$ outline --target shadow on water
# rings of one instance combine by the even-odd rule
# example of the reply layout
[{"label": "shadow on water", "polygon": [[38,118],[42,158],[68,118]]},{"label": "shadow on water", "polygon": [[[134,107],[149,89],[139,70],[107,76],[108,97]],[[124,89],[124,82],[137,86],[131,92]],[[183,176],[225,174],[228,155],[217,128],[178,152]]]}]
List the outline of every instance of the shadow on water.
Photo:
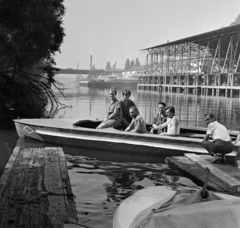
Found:
[{"label": "shadow on water", "polygon": [[63,150],[65,154],[73,156],[85,156],[92,159],[95,159],[103,161],[120,162],[127,162],[148,163],[160,163],[164,164],[165,158],[166,157],[158,156],[154,156],[151,154],[150,156],[146,155],[133,154],[123,153],[119,153],[108,151],[104,151],[95,149],[91,149],[78,147],[67,146],[55,144],[47,143],[39,141],[29,139],[25,139],[19,138],[17,141],[17,146],[21,147],[22,148],[30,148],[51,147],[61,147]]}]

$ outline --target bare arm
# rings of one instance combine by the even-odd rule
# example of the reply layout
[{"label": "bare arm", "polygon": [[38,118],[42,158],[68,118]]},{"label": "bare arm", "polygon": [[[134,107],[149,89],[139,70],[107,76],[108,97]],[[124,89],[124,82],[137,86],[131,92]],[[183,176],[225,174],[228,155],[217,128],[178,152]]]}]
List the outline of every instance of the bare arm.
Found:
[{"label": "bare arm", "polygon": [[116,108],[112,114],[108,116],[105,120],[106,121],[110,119],[113,119],[117,114],[120,108]]},{"label": "bare arm", "polygon": [[132,128],[133,122],[133,120],[125,130],[126,131],[130,131]]},{"label": "bare arm", "polygon": [[208,141],[210,136],[210,134],[206,134],[204,137],[203,141]]},{"label": "bare arm", "polygon": [[157,127],[153,127],[154,129],[159,130],[160,130],[166,127],[171,119],[169,119],[169,120],[161,125],[156,126],[158,125],[155,126]]},{"label": "bare arm", "polygon": [[172,125],[173,127],[172,132],[168,133],[169,132],[163,133],[161,134],[168,135],[177,135],[177,130],[179,123],[178,119],[176,118],[174,118],[170,121],[172,121]]}]

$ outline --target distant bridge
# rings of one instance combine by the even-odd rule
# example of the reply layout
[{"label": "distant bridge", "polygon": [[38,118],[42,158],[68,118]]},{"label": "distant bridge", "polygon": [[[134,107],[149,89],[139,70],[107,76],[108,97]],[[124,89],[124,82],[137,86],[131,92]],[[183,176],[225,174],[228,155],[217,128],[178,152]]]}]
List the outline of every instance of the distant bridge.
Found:
[{"label": "distant bridge", "polygon": [[84,74],[95,75],[108,74],[112,74],[113,72],[118,73],[124,72],[122,71],[124,70],[119,70],[117,69],[113,71],[113,70],[96,69],[92,70],[82,69],[74,69],[68,68],[66,69],[60,69],[59,72],[61,74]]}]

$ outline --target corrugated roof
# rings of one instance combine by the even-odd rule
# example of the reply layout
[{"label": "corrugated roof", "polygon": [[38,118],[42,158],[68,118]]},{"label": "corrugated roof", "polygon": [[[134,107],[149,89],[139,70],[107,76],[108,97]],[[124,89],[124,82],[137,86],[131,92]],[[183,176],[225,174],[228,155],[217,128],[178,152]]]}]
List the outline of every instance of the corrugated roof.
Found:
[{"label": "corrugated roof", "polygon": [[199,45],[206,46],[209,40],[210,41],[212,46],[217,45],[218,39],[220,38],[226,41],[229,42],[230,37],[235,35],[240,34],[240,24],[238,24],[236,25],[230,26],[208,32],[193,36],[181,39],[163,44],[143,49],[141,51],[157,48],[175,45],[191,42],[197,44],[201,44]]}]

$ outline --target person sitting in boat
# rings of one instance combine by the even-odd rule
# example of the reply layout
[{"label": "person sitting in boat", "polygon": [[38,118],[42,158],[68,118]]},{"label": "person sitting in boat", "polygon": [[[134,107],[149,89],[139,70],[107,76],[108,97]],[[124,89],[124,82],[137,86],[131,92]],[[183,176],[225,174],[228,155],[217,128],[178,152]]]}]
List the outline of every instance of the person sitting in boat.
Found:
[{"label": "person sitting in boat", "polygon": [[122,111],[123,116],[122,117],[121,126],[124,131],[127,127],[128,127],[132,120],[132,118],[129,113],[129,108],[132,106],[136,106],[134,102],[130,99],[129,99],[131,95],[131,91],[127,89],[125,89],[122,91],[122,95],[123,97],[121,101],[120,99],[120,104]]},{"label": "person sitting in boat", "polygon": [[[207,125],[208,125],[206,134],[202,142],[203,147],[207,150],[210,155],[214,157],[213,161],[214,163],[220,160],[222,159],[216,154],[220,154],[224,155],[229,153],[233,151],[234,146],[232,142],[228,131],[225,126],[224,126],[217,121],[215,116],[212,114],[205,114],[205,121]],[[213,141],[214,142],[209,141],[209,140],[210,135],[212,137]]]},{"label": "person sitting in boat", "polygon": [[162,102],[158,102],[158,111],[154,116],[152,127],[150,131],[151,134],[158,133],[160,133],[158,127],[159,126],[163,124],[165,121],[166,123],[166,118],[165,111],[166,103]]},{"label": "person sitting in boat", "polygon": [[162,130],[163,128],[167,127],[167,132],[162,132],[159,134],[164,135],[175,136],[179,135],[180,131],[179,119],[175,115],[175,108],[172,106],[170,106],[165,109],[165,114],[167,117],[167,121],[161,125],[160,124],[157,128],[158,130]]},{"label": "person sitting in boat", "polygon": [[121,107],[119,102],[116,97],[117,93],[117,89],[113,87],[111,87],[109,92],[109,96],[111,100],[109,107],[108,112],[107,118],[96,128],[99,129],[108,128],[112,127],[115,128],[119,128],[121,127],[122,113]]},{"label": "person sitting in boat", "polygon": [[141,117],[138,110],[136,106],[132,106],[129,108],[129,112],[132,118],[132,120],[128,127],[124,130],[127,131],[138,133],[144,133],[148,132],[146,130],[146,125],[144,120],[143,117]]}]

